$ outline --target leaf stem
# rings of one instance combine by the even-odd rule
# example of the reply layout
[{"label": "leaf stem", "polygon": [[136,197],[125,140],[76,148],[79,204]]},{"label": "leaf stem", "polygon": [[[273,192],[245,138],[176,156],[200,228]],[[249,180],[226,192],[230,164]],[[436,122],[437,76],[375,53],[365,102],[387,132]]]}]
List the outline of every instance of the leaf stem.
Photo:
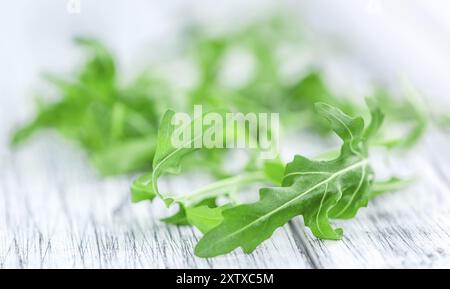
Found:
[{"label": "leaf stem", "polygon": [[223,179],[218,181],[207,185],[195,191],[188,195],[183,196],[178,198],[173,199],[178,202],[189,203],[195,203],[197,200],[205,198],[207,196],[217,196],[226,193],[228,189],[244,187],[245,186],[255,182],[262,182],[268,180],[264,173],[261,171],[247,173],[236,176]]}]

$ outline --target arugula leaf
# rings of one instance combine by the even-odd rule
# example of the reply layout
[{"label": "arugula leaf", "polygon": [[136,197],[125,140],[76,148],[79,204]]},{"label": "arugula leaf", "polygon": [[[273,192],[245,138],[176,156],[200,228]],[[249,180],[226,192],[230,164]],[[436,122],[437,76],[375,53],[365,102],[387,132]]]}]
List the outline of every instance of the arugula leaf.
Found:
[{"label": "arugula leaf", "polygon": [[140,202],[146,200],[153,200],[156,196],[156,194],[153,189],[152,184],[152,173],[147,173],[149,174],[142,175],[137,178],[132,184],[131,189],[132,196],[131,198],[134,203]]},{"label": "arugula leaf", "polygon": [[285,169],[285,165],[278,159],[274,159],[276,160],[266,160],[263,165],[263,169],[264,173],[267,177],[272,183],[277,185],[281,185],[283,178]]},{"label": "arugula leaf", "polygon": [[[214,195],[225,193],[227,189],[238,187],[260,180],[265,181],[268,176],[259,171],[252,170],[248,173],[233,177],[223,179],[215,183],[198,190],[187,196],[174,196],[170,194],[164,194],[159,191],[158,184],[158,180],[164,173],[178,173],[183,159],[194,152],[199,150],[202,146],[197,146],[196,141],[202,141],[202,136],[213,130],[215,134],[220,133],[224,134],[223,142],[226,143],[226,137],[235,134],[243,133],[241,127],[228,127],[224,128],[220,127],[216,128],[214,125],[197,127],[197,122],[201,122],[201,116],[196,116],[183,126],[177,127],[172,122],[175,113],[169,109],[164,115],[161,122],[157,140],[156,149],[153,161],[153,171],[148,177],[144,177],[136,180],[132,189],[133,200],[139,201],[145,199],[142,196],[143,188],[145,188],[145,195],[153,197],[155,195],[161,198],[168,206],[175,202],[179,202],[190,205],[197,203],[210,194]],[[217,166],[221,166],[222,162],[219,156],[224,157],[226,150],[220,149],[211,149],[201,150],[201,153],[210,160],[208,165],[210,170]],[[185,131],[190,133],[182,134],[187,136],[183,143],[175,147],[172,142],[172,137],[176,130]],[[281,166],[277,163],[277,167],[273,167],[266,173],[276,173],[276,170]],[[223,191],[217,192],[219,188]],[[212,159],[211,156],[217,157]],[[215,163],[211,163],[213,159]]]},{"label": "arugula leaf", "polygon": [[370,140],[372,138],[376,136],[376,135],[379,131],[382,125],[385,118],[385,114],[382,111],[379,106],[373,98],[366,98],[366,102],[368,106],[370,111],[371,119],[369,124],[366,128],[364,132],[364,137],[366,140]]},{"label": "arugula leaf", "polygon": [[188,219],[186,215],[186,210],[182,204],[180,204],[180,207],[178,212],[171,216],[164,218],[161,219],[164,223],[169,224],[184,226],[192,224],[188,221]]},{"label": "arugula leaf", "polygon": [[355,216],[359,208],[367,206],[369,198],[369,189],[373,176],[367,157],[367,144],[364,138],[364,121],[361,117],[351,118],[338,109],[322,103],[316,105],[318,113],[328,120],[332,129],[343,141],[340,156],[333,160],[327,161],[313,161],[301,156],[296,156],[292,162],[287,165],[282,187],[260,189],[260,201],[252,204],[240,205],[223,211],[223,222],[207,233],[198,243],[195,250],[196,255],[202,257],[211,257],[227,253],[241,246],[246,253],[250,253],[262,242],[270,237],[275,229],[285,224],[295,216],[303,215],[305,223],[318,238],[338,240],[342,237],[342,229],[333,229],[330,223],[330,218],[351,218]]},{"label": "arugula leaf", "polygon": [[[187,210],[184,204],[183,203],[179,203],[179,209],[177,213],[169,217],[167,217],[160,220],[168,224],[183,225],[188,225],[193,224],[188,220],[187,213],[186,215]],[[216,198],[207,198],[198,203],[191,207],[194,208],[199,207],[216,208]]]},{"label": "arugula leaf", "polygon": [[[150,182],[152,192],[157,195],[169,206],[174,201],[174,197],[167,196],[160,193],[158,187],[158,179],[163,173],[168,172],[175,173],[179,171],[182,158],[187,155],[198,149],[194,143],[199,139],[201,139],[205,129],[204,129],[203,125],[200,130],[194,128],[195,122],[199,120],[197,118],[192,120],[184,127],[179,128],[184,131],[189,131],[189,138],[185,139],[185,142],[178,147],[174,147],[172,143],[172,137],[176,128],[174,124],[172,124],[172,120],[175,114],[172,110],[168,110],[164,115],[159,129],[158,134],[156,149],[153,161],[153,170]],[[213,129],[212,127],[207,129]]]},{"label": "arugula leaf", "polygon": [[207,206],[201,206],[189,208],[186,209],[186,214],[188,223],[194,226],[199,229],[202,233],[206,233],[221,223],[223,220],[222,212],[233,206],[230,204],[219,207],[211,208]]}]

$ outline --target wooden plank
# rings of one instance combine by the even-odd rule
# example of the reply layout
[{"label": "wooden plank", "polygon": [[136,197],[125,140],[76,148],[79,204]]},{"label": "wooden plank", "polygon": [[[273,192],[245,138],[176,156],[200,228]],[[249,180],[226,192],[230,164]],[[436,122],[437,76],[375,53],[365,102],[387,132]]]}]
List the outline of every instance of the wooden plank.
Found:
[{"label": "wooden plank", "polygon": [[[16,153],[10,152],[4,145],[0,147],[0,268],[274,268],[409,267],[450,267],[450,212],[449,165],[450,153],[448,149],[450,140],[447,134],[432,132],[427,138],[424,145],[411,155],[400,157],[403,162],[374,158],[378,170],[383,178],[397,172],[401,175],[421,174],[421,181],[402,192],[382,196],[361,212],[356,219],[336,223],[345,230],[344,240],[339,242],[316,240],[303,226],[301,220],[296,220],[276,232],[274,236],[249,256],[237,251],[225,256],[209,259],[201,259],[192,255],[193,248],[200,235],[197,231],[186,227],[167,226],[157,220],[162,210],[160,203],[131,205],[128,200],[128,188],[131,178],[126,177],[103,180],[96,177],[77,148],[45,135],[32,142]],[[315,146],[307,149],[309,155],[315,155],[319,149]],[[6,141],[7,134],[1,136],[3,145]],[[171,186],[185,186],[182,182]]]},{"label": "wooden plank", "polygon": [[[313,237],[309,230],[304,227],[302,219],[294,221],[292,227],[297,233],[305,246],[312,261],[317,267],[326,268],[391,268],[411,268],[450,267],[450,193],[448,179],[448,170],[441,169],[446,172],[444,177],[438,173],[436,162],[448,169],[450,137],[434,132],[428,136],[423,146],[409,154],[387,163],[380,158],[375,160],[378,172],[387,175],[397,172],[401,175],[416,175],[420,178],[416,183],[403,191],[382,196],[372,202],[368,208],[362,209],[356,219],[336,222],[336,226],[344,229],[344,239],[340,241],[321,241]],[[436,154],[438,158],[433,162],[429,154]],[[439,140],[439,146],[436,145]]]},{"label": "wooden plank", "polygon": [[188,227],[169,226],[158,221],[161,204],[156,203],[151,205],[147,203],[132,205],[128,200],[130,177],[102,180],[96,177],[93,171],[87,165],[84,157],[78,150],[47,135],[40,137],[14,154],[2,147],[0,183],[0,268],[310,268],[311,266],[288,227],[278,230],[274,236],[249,256],[237,251],[225,256],[211,259],[201,259],[193,255],[194,246],[200,235],[197,231]]}]

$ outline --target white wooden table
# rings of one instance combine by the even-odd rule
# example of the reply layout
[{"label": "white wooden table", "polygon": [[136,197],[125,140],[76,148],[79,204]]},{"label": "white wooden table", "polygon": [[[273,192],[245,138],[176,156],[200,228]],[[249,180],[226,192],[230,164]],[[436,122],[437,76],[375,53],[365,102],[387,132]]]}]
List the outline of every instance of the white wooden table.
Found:
[{"label": "white wooden table", "polygon": [[[116,51],[121,60],[140,59],[137,53],[150,38],[157,42],[169,34],[168,25],[179,19],[170,8],[161,5],[161,1],[133,1],[121,4],[117,1],[83,1],[82,14],[69,16],[60,1],[44,0],[38,2],[30,0],[19,4],[8,2],[0,21],[0,26],[10,38],[0,44],[0,96],[0,268],[256,268],[415,267],[450,267],[450,133],[431,131],[415,153],[399,158],[403,161],[386,163],[383,159],[376,159],[377,171],[386,176],[393,172],[418,175],[421,180],[404,191],[382,196],[360,212],[356,219],[340,223],[344,229],[345,239],[337,242],[316,240],[304,226],[300,218],[280,229],[251,255],[236,251],[228,255],[212,259],[198,259],[193,254],[193,248],[200,234],[191,228],[168,226],[158,221],[159,205],[147,203],[132,205],[128,202],[130,177],[104,180],[98,178],[77,149],[47,136],[40,136],[17,152],[11,152],[7,145],[9,130],[29,113],[18,109],[29,103],[29,97],[41,71],[65,71],[77,63],[76,52],[69,39],[78,34],[101,35]],[[338,31],[341,39],[356,43],[352,46],[359,62],[386,78],[396,81],[396,73],[403,72],[423,89],[437,97],[432,103],[441,106],[449,94],[448,55],[448,11],[425,1],[384,1],[381,13],[366,13],[366,1],[307,1],[309,9],[299,9],[321,25]],[[216,18],[231,22],[225,17],[215,17],[225,10],[214,2],[205,8],[208,23]],[[177,1],[185,8],[196,2],[200,8],[208,1]],[[244,9],[230,9],[233,20],[236,13]],[[173,4],[175,12],[184,10]],[[257,0],[256,7],[262,6]]]},{"label": "white wooden table", "polygon": [[342,241],[320,241],[313,237],[299,218],[280,229],[252,254],[246,255],[239,250],[225,256],[209,259],[196,258],[193,254],[193,248],[200,235],[196,230],[186,227],[169,226],[158,221],[159,205],[146,203],[133,205],[128,201],[130,177],[103,180],[97,177],[78,150],[47,135],[38,137],[18,152],[11,152],[5,145],[5,137],[1,141],[0,176],[0,268],[291,268],[390,267],[399,268],[450,267],[450,150],[450,135],[432,130],[415,153],[403,158],[404,163],[394,162],[386,164],[384,160],[374,159],[378,169],[387,175],[391,172],[414,172],[421,177],[418,182],[402,192],[382,196],[360,212],[356,219],[337,223],[344,228],[345,236]]}]

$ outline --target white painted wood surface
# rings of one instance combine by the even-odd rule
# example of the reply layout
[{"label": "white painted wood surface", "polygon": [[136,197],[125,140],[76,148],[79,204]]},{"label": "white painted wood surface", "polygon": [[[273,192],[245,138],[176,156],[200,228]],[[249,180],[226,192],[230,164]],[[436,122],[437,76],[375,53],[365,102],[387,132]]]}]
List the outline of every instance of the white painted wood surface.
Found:
[{"label": "white painted wood surface", "polygon": [[[176,12],[192,6],[184,1],[175,1],[166,7],[159,1],[135,1],[125,4],[115,1],[85,1],[81,15],[68,15],[60,1],[50,0],[37,2],[29,0],[17,4],[13,1],[4,4],[0,21],[0,28],[9,39],[0,43],[0,211],[0,268],[297,268],[384,267],[407,268],[450,267],[450,132],[430,131],[422,145],[411,154],[399,158],[404,162],[375,159],[378,173],[385,176],[397,171],[405,175],[416,174],[421,180],[404,191],[382,196],[360,212],[356,219],[339,223],[345,231],[344,240],[337,242],[316,240],[298,218],[281,229],[250,256],[238,251],[226,256],[206,260],[193,257],[193,247],[200,234],[192,229],[165,225],[157,220],[159,204],[131,205],[128,201],[130,177],[103,180],[96,176],[79,150],[52,137],[42,135],[14,153],[7,146],[9,130],[30,112],[29,99],[40,71],[65,71],[76,62],[76,52],[69,39],[78,33],[101,35],[127,65],[153,49],[147,49],[143,54],[136,48],[151,40],[158,42],[163,36],[171,35],[169,27],[179,25]],[[446,0],[424,1],[382,1],[383,11],[370,16],[365,13],[367,1],[351,1],[353,5],[344,5],[339,1],[315,1],[304,1],[310,9],[300,9],[327,28],[334,27],[341,39],[350,42],[359,62],[387,81],[397,81],[396,73],[405,72],[430,98],[430,104],[437,106],[449,101],[448,46],[448,9],[435,9],[438,15],[419,7],[443,7],[436,4],[449,5]],[[226,17],[219,17],[224,9],[214,3],[207,5],[205,22],[217,19],[230,23]],[[236,12],[246,9],[231,9],[233,17]],[[255,7],[263,6],[258,0]]]},{"label": "white painted wood surface", "polygon": [[147,203],[132,205],[129,201],[129,185],[132,178],[100,179],[95,176],[76,149],[71,150],[52,138],[42,137],[15,154],[2,146],[0,186],[0,268],[229,268],[269,268],[273,267],[304,268],[312,267],[297,240],[288,227],[279,230],[271,241],[267,242],[254,254],[248,255],[238,252],[222,257],[208,260],[193,257],[193,248],[200,235],[189,227],[168,226],[158,221],[158,204],[151,205]]},{"label": "white painted wood surface", "polygon": [[193,256],[193,249],[199,233],[188,227],[167,226],[157,220],[159,205],[146,203],[133,205],[128,200],[130,177],[103,180],[95,176],[78,150],[48,135],[40,136],[19,151],[13,153],[5,144],[6,138],[2,139],[0,166],[0,268],[339,268],[343,267],[366,268],[407,268],[450,267],[450,188],[449,184],[450,134],[432,131],[416,153],[401,158],[404,162],[386,162],[382,159],[375,159],[377,170],[387,175],[392,171],[406,176],[414,172],[420,176],[420,181],[403,191],[382,196],[360,212],[357,219],[336,223],[344,228],[345,236],[343,241],[321,241],[314,238],[299,218],[279,230],[252,254],[246,255],[238,250],[226,256],[210,259],[201,259]]}]

